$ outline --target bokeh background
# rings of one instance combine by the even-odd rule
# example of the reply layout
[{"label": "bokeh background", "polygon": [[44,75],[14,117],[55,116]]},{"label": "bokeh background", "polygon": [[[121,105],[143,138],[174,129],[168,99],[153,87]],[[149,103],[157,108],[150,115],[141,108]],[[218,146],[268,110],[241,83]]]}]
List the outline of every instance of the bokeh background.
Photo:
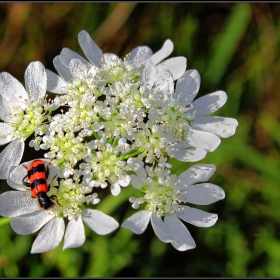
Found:
[{"label": "bokeh background", "polygon": [[[183,252],[176,251],[170,244],[162,243],[155,235],[150,225],[142,235],[136,235],[126,229],[121,228],[107,236],[98,236],[86,227],[87,241],[81,248],[62,250],[63,241],[55,250],[42,254],[30,255],[30,249],[37,233],[29,236],[17,236],[11,228],[8,219],[0,218],[0,277],[214,277],[280,277],[280,158],[279,154],[280,136],[280,68],[279,51],[280,29],[280,3],[117,3],[0,3],[0,71],[7,71],[23,83],[24,71],[31,61],[39,60],[50,70],[55,71],[52,60],[65,46],[83,55],[77,39],[78,33],[83,29],[87,31],[104,52],[111,52],[123,57],[135,47],[141,45],[148,45],[154,52],[160,49],[167,37],[174,42],[174,50],[171,56],[185,56],[188,60],[187,69],[197,69],[201,75],[202,81],[199,96],[222,89],[228,93],[228,102],[215,114],[235,118],[240,122],[236,133],[232,138],[224,139],[218,149],[199,162],[216,164],[218,170],[209,181],[222,187],[227,195],[225,199],[209,206],[198,206],[198,208],[220,215],[216,225],[210,228],[203,228],[187,225],[197,245],[196,249]],[[108,196],[97,207],[121,222],[134,212],[127,200],[131,195],[130,189],[126,187],[118,197]],[[193,164],[172,161],[174,173],[180,174]],[[1,181],[1,192],[9,189],[5,181]],[[30,159],[31,151],[23,159]]]}]

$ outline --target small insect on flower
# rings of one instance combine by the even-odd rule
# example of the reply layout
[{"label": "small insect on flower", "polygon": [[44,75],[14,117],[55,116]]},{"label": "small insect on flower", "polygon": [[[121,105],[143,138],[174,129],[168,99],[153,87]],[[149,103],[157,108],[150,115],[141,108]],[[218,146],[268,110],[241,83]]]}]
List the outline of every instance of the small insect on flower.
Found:
[{"label": "small insect on flower", "polygon": [[[45,209],[45,210],[49,209],[55,205],[56,204],[52,201],[57,197],[53,195],[49,197],[47,194],[50,188],[50,185],[57,175],[54,176],[50,184],[48,186],[47,181],[47,180],[49,173],[49,166],[50,162],[46,167],[45,164],[42,160],[34,160],[28,167],[28,168],[24,166],[27,170],[28,172],[26,176],[22,179],[22,183],[26,186],[30,188],[31,188],[32,197],[38,198],[38,202],[41,208]],[[27,176],[29,180],[29,182],[24,182],[24,181]]]}]

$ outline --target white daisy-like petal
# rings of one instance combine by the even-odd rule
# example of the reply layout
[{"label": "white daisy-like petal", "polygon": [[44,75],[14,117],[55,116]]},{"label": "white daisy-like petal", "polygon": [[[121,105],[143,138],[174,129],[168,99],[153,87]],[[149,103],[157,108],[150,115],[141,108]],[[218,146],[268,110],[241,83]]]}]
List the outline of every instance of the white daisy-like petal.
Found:
[{"label": "white daisy-like petal", "polygon": [[10,224],[14,231],[18,234],[23,235],[27,235],[31,234],[35,232],[45,225],[47,222],[53,218],[53,215],[47,211],[38,210],[38,211],[33,212],[28,214],[17,217],[13,217],[10,222]]},{"label": "white daisy-like petal", "polygon": [[53,72],[47,69],[46,68],[47,80],[47,90],[53,93],[55,93],[60,94],[65,93],[65,89],[67,85],[67,84],[63,79]]},{"label": "white daisy-like petal", "polygon": [[169,94],[173,92],[174,86],[173,78],[171,73],[167,70],[163,70],[163,69],[157,72],[157,74],[156,79],[154,83],[153,90],[154,88],[154,94],[157,95],[159,94],[162,95],[162,101],[168,100],[169,98]]},{"label": "white daisy-like petal", "polygon": [[68,82],[71,82],[72,78],[72,76],[70,72],[69,68],[68,68],[63,64],[59,55],[58,55],[53,59],[53,63],[56,70],[63,79]]},{"label": "white daisy-like petal", "polygon": [[31,250],[31,254],[38,253],[42,253],[50,251],[56,248],[62,240],[65,228],[65,226],[63,218],[54,218],[49,221],[40,232],[33,243]]},{"label": "white daisy-like petal", "polygon": [[8,73],[6,72],[1,72],[0,75],[0,89],[1,89],[0,93],[1,95],[6,101],[20,103],[24,101],[24,100],[28,98],[26,91],[23,86],[18,80]]},{"label": "white daisy-like petal", "polygon": [[179,99],[182,106],[186,106],[190,104],[193,101],[199,90],[201,79],[199,74],[197,70],[193,69],[189,70],[187,70],[178,80],[176,84],[175,96]]},{"label": "white daisy-like petal", "polygon": [[33,212],[40,209],[39,208],[38,203],[36,199],[32,199],[31,197],[31,193],[30,192],[22,191],[7,191],[0,195],[0,215],[6,217],[14,217]]},{"label": "white daisy-like petal", "polygon": [[81,217],[77,217],[70,220],[67,226],[64,238],[64,241],[63,250],[70,248],[75,248],[79,247],[83,245],[85,241],[85,235],[84,226]]},{"label": "white daisy-like petal", "polygon": [[173,80],[176,80],[182,76],[186,69],[187,63],[187,59],[184,57],[175,57],[166,60],[157,65],[156,68],[158,71],[167,70],[172,74]]},{"label": "white daisy-like petal", "polygon": [[148,60],[153,54],[152,50],[147,46],[139,46],[132,50],[128,56],[127,60],[129,61],[136,66],[139,66]]},{"label": "white daisy-like petal", "polygon": [[109,64],[117,60],[118,58],[119,57],[115,54],[111,53],[105,53],[103,54],[104,62],[105,64]]},{"label": "white daisy-like petal", "polygon": [[7,179],[9,170],[11,166],[17,166],[20,162],[23,154],[24,148],[24,142],[16,139],[9,143],[8,145],[0,154],[0,179]]},{"label": "white daisy-like petal", "polygon": [[36,61],[30,63],[27,68],[24,75],[25,85],[26,89],[29,94],[29,99],[33,102],[38,100],[44,97],[46,93],[47,83],[47,76],[45,70],[45,69],[42,63],[38,61]]},{"label": "white daisy-like petal", "polygon": [[179,210],[176,214],[179,218],[189,223],[199,227],[210,227],[214,225],[218,219],[218,215],[216,214],[206,212],[199,209],[194,208],[187,206],[185,206]]},{"label": "white daisy-like petal", "polygon": [[173,42],[169,39],[167,39],[164,43],[161,49],[155,53],[149,58],[148,62],[152,63],[154,65],[158,64],[160,62],[172,53],[174,46]]},{"label": "white daisy-like petal", "polygon": [[191,167],[184,172],[178,177],[178,181],[176,187],[178,189],[183,189],[195,183],[201,182],[209,180],[215,172],[217,167],[213,164],[198,164]]},{"label": "white daisy-like petal", "polygon": [[185,133],[185,140],[190,146],[198,148],[202,148],[206,150],[211,152],[215,150],[220,144],[221,143],[221,139],[217,136],[214,134],[207,132],[196,130],[195,130],[191,128]]},{"label": "white daisy-like petal", "polygon": [[64,66],[66,66],[68,69],[71,61],[71,60],[75,58],[79,60],[84,64],[86,65],[90,65],[90,63],[85,59],[77,53],[67,48],[63,48],[60,54],[60,58]]},{"label": "white daisy-like petal", "polygon": [[165,243],[172,242],[174,242],[174,238],[173,240],[169,232],[169,228],[166,226],[162,220],[162,218],[157,216],[158,215],[152,214],[151,217],[151,224],[153,228],[155,233],[160,240]]},{"label": "white daisy-like petal", "polygon": [[141,85],[145,86],[146,88],[151,89],[153,86],[156,80],[157,71],[155,67],[151,64],[148,64],[144,69],[142,74],[141,81]]},{"label": "white daisy-like petal", "polygon": [[6,108],[8,103],[1,95],[0,93],[0,119],[6,122],[10,122],[10,117],[8,113],[11,112],[12,114],[12,109],[10,107]]},{"label": "white daisy-like petal", "polygon": [[11,133],[13,130],[13,129],[9,124],[5,123],[0,123],[0,145],[3,145],[8,143],[12,141]]},{"label": "white daisy-like petal", "polygon": [[178,250],[179,251],[183,251],[192,249],[196,247],[196,246],[195,242],[190,233],[183,223],[178,218],[175,214],[171,216],[166,216],[164,220],[164,224],[168,227],[173,238],[177,242],[171,242],[172,246]]},{"label": "white daisy-like petal", "polygon": [[18,190],[24,191],[26,190],[26,186],[24,186],[22,181],[25,176],[27,175],[27,171],[28,165],[24,165],[26,168],[23,167],[23,164],[20,165],[18,166],[11,166],[11,168],[9,170],[9,175],[7,179],[7,182],[9,185],[11,187]]},{"label": "white daisy-like petal", "polygon": [[[16,182],[17,181],[21,183],[15,183],[11,178],[11,174],[13,171],[17,166],[11,166],[9,170],[9,174],[7,178],[7,184],[12,188],[16,190],[22,191],[26,191],[27,189],[27,187],[23,185],[22,181],[22,177],[21,179],[17,178]],[[16,177],[18,177],[17,175]],[[26,172],[27,174],[27,171]]]},{"label": "white daisy-like petal", "polygon": [[102,51],[92,39],[88,33],[84,30],[82,30],[78,35],[78,40],[81,47],[86,56],[89,60],[92,63],[98,67],[100,67],[103,59],[103,53]]},{"label": "white daisy-like petal", "polygon": [[86,70],[86,65],[81,61],[78,59],[75,58],[71,60],[69,66],[70,71],[73,77],[78,77],[76,78],[82,79],[83,77],[83,72],[87,71]]},{"label": "white daisy-like petal", "polygon": [[87,209],[82,212],[82,218],[85,223],[96,233],[100,235],[105,235],[110,233],[116,229],[118,228],[119,224],[116,220],[109,216],[98,210]]},{"label": "white daisy-like petal", "polygon": [[192,123],[192,128],[194,129],[212,133],[222,138],[227,138],[235,134],[236,128],[238,124],[237,120],[232,118],[227,118],[216,116],[206,116],[202,117],[196,117],[194,121]]},{"label": "white daisy-like petal", "polygon": [[184,200],[189,203],[201,205],[206,205],[211,204],[217,201],[221,200],[225,198],[225,193],[223,189],[216,185],[209,183],[202,183],[204,184],[200,184],[192,185],[187,187],[187,192],[184,196]]},{"label": "white daisy-like petal", "polygon": [[151,212],[144,210],[142,210],[134,214],[124,221],[121,227],[129,229],[136,234],[142,234],[146,229],[148,225],[152,214],[151,213]]},{"label": "white daisy-like petal", "polygon": [[185,141],[184,142],[178,143],[167,147],[167,152],[170,157],[173,157],[181,161],[188,162],[194,162],[198,161],[202,159],[206,156],[207,152],[204,148],[195,148],[190,145]]},{"label": "white daisy-like petal", "polygon": [[119,184],[118,183],[115,183],[111,184],[110,188],[112,195],[116,196],[120,194],[121,190],[121,188]]},{"label": "white daisy-like petal", "polygon": [[208,94],[197,99],[193,102],[191,107],[189,108],[188,113],[189,115],[202,116],[208,115],[215,112],[225,104],[227,100],[227,94],[223,91],[216,91],[216,92],[209,94]]}]

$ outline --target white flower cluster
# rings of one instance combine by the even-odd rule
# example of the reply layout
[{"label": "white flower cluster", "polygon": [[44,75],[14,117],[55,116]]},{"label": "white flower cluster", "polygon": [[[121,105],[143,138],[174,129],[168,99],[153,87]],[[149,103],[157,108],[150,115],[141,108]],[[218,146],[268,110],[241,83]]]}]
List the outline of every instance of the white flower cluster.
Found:
[{"label": "white flower cluster", "polygon": [[[133,208],[140,210],[123,222],[122,227],[127,228],[138,234],[144,233],[150,220],[155,233],[161,241],[172,244],[176,249],[182,251],[194,248],[195,243],[186,227],[179,219],[203,228],[214,225],[217,220],[217,215],[187,206],[188,203],[206,205],[225,198],[224,191],[218,186],[208,183],[202,183],[210,178],[216,170],[214,165],[201,164],[195,165],[180,175],[172,174],[169,159],[173,157],[182,162],[195,162],[204,158],[208,152],[214,151],[220,144],[220,138],[232,137],[238,124],[235,119],[215,116],[209,116],[225,104],[228,95],[223,91],[217,91],[194,100],[200,87],[200,76],[196,70],[186,70],[186,57],[167,58],[173,50],[173,43],[168,39],[159,51],[153,54],[152,50],[146,46],[137,47],[123,59],[114,54],[102,52],[86,31],[80,31],[78,38],[81,47],[88,60],[68,48],[64,48],[52,61],[58,74],[46,69],[39,61],[30,63],[25,73],[26,90],[16,79],[6,72],[0,73],[0,117],[3,121],[0,125],[0,145],[11,143],[0,153],[0,178],[5,180],[16,191],[9,191],[0,195],[0,215],[11,218],[11,225],[15,232],[23,235],[33,233],[43,227],[32,245],[31,253],[42,253],[56,248],[64,237],[63,249],[79,247],[85,242],[83,221],[96,233],[102,235],[108,234],[118,228],[119,224],[115,219],[95,209],[94,205],[100,202],[98,195],[103,189],[108,188],[113,196],[119,196],[123,187],[135,188],[135,197],[129,198]],[[32,135],[29,146],[46,152],[43,159],[34,159],[20,164],[24,150],[24,141]],[[57,94],[54,99],[47,100],[46,91]],[[65,232],[65,220],[67,225]]]}]

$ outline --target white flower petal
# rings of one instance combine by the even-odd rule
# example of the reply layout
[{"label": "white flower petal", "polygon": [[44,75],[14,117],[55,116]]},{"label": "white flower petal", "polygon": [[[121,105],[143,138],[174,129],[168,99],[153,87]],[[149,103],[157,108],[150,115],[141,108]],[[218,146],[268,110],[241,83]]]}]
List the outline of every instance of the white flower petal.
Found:
[{"label": "white flower petal", "polygon": [[188,143],[184,141],[185,142],[178,143],[167,147],[167,152],[170,157],[173,157],[181,161],[188,162],[194,162],[198,161],[202,159],[206,156],[207,152],[204,148],[197,148],[191,147]]},{"label": "white flower petal", "polygon": [[222,188],[216,185],[209,183],[202,183],[204,184],[200,184],[192,185],[187,187],[187,192],[184,196],[184,200],[189,203],[201,205],[208,205],[225,198],[225,193]]},{"label": "white flower petal", "polygon": [[12,141],[11,133],[13,130],[13,129],[10,124],[6,123],[2,123],[1,121],[0,126],[0,145],[3,145],[8,143]]},{"label": "white flower petal", "polygon": [[153,54],[152,50],[147,46],[139,46],[132,50],[128,56],[127,60],[129,61],[136,66],[139,66],[145,62],[150,58]]},{"label": "white flower petal", "polygon": [[115,183],[111,184],[110,188],[112,195],[116,196],[120,194],[121,190],[121,188],[119,184],[118,183]]},{"label": "white flower petal", "polygon": [[9,102],[2,97],[0,93],[0,120],[1,118],[4,122],[11,123],[11,122],[13,115],[18,113],[18,109],[23,109],[23,111],[26,107],[25,103],[23,102],[17,102],[9,101]]},{"label": "white flower petal", "polygon": [[130,183],[130,176],[128,175],[122,175],[124,176],[119,176],[119,179],[117,183],[121,186],[123,187],[127,187]]},{"label": "white flower petal", "polygon": [[55,93],[60,94],[65,93],[66,88],[67,84],[62,78],[53,72],[47,69],[46,68],[47,80],[47,90],[53,93]]},{"label": "white flower petal", "polygon": [[79,77],[77,78],[82,79],[84,75],[82,74],[85,73],[87,68],[85,64],[81,61],[78,59],[75,58],[71,60],[69,66],[70,71],[73,77]]},{"label": "white flower petal", "polygon": [[83,245],[85,241],[85,235],[84,226],[81,217],[76,217],[78,218],[72,218],[69,222],[66,229],[64,240],[63,250],[70,248],[75,248],[79,247]]},{"label": "white flower petal", "polygon": [[166,216],[164,220],[164,224],[168,227],[171,233],[172,237],[177,242],[172,242],[173,247],[177,249],[179,251],[183,251],[195,248],[196,246],[195,242],[190,233],[183,223],[179,220],[177,216],[175,214],[171,216]]},{"label": "white flower petal", "polygon": [[21,141],[16,139],[11,142],[0,154],[0,179],[7,179],[9,170],[11,166],[17,166],[20,162],[23,154],[24,148],[24,142]]},{"label": "white flower petal", "polygon": [[81,47],[86,56],[89,60],[92,63],[98,67],[100,67],[103,59],[103,53],[102,51],[92,39],[88,33],[84,30],[82,30],[78,35],[78,40]]},{"label": "white flower petal", "polygon": [[53,59],[53,63],[56,70],[59,74],[65,81],[70,82],[72,81],[72,76],[69,69],[63,64],[59,55],[58,55]]},{"label": "white flower petal", "polygon": [[121,227],[129,229],[136,234],[142,234],[146,229],[149,223],[151,216],[151,212],[144,210],[142,210],[134,214],[124,221]]},{"label": "white flower petal", "polygon": [[193,102],[188,111],[188,115],[203,116],[208,115],[215,112],[216,111],[226,103],[227,99],[227,94],[223,91],[216,91],[216,92],[202,96]]},{"label": "white flower petal", "polygon": [[216,116],[206,116],[204,117],[197,117],[192,123],[192,128],[194,129],[212,133],[222,138],[227,138],[235,134],[236,128],[238,124],[237,120],[232,118],[227,118]]},{"label": "white flower petal", "polygon": [[82,218],[85,223],[96,233],[100,235],[105,235],[110,233],[116,229],[118,228],[119,224],[115,219],[109,216],[98,210],[87,209],[82,212]]},{"label": "white flower petal", "polygon": [[31,234],[35,232],[45,225],[49,220],[53,218],[53,215],[47,211],[38,210],[38,211],[33,212],[19,217],[15,217],[11,219],[10,224],[14,231],[18,234],[23,235],[27,235]]},{"label": "white flower petal", "polygon": [[[20,165],[18,166],[11,166],[9,170],[9,174],[7,180],[7,184],[12,188],[21,191],[26,191],[27,189],[27,188],[22,182],[23,177],[28,174],[26,169],[20,170],[21,168],[25,168]],[[17,169],[14,173],[14,168],[15,170],[17,167]],[[21,170],[20,171],[20,172],[17,171]]]},{"label": "white flower petal", "polygon": [[160,240],[165,243],[172,242],[174,241],[171,236],[169,232],[169,228],[166,226],[162,220],[162,218],[157,216],[158,215],[152,214],[151,217],[151,224],[153,228],[155,233]]},{"label": "white flower petal", "polygon": [[177,185],[178,189],[183,189],[195,183],[207,181],[215,172],[217,167],[213,164],[198,164],[193,166],[181,174],[178,178],[178,180]]},{"label": "white flower petal", "polygon": [[168,70],[162,70],[162,69],[157,72],[157,74],[156,79],[153,87],[155,96],[156,95],[162,95],[161,97],[162,101],[168,100],[170,99],[170,95],[173,91],[174,89],[174,85],[173,78],[171,74]]},{"label": "white flower petal", "polygon": [[208,151],[212,152],[220,145],[221,141],[221,139],[217,136],[214,134],[207,132],[196,130],[195,130],[191,128],[185,134],[185,140],[190,146],[198,148],[202,148]]},{"label": "white flower petal", "polygon": [[176,84],[176,88],[175,92],[176,98],[178,98],[179,99],[182,106],[186,106],[193,102],[193,101],[199,90],[201,79],[199,74],[197,70],[191,69],[193,70],[187,70],[178,80]]},{"label": "white flower petal", "polygon": [[118,59],[118,56],[116,54],[110,53],[104,53],[103,55],[105,64],[109,64],[113,62]]},{"label": "white flower petal", "polygon": [[176,215],[181,219],[189,223],[199,227],[210,227],[214,225],[218,219],[218,215],[216,214],[206,212],[199,209],[194,208],[187,206],[183,206],[180,210],[176,212]]},{"label": "white flower petal", "polygon": [[29,99],[32,101],[37,101],[40,99],[45,97],[47,85],[47,76],[46,74],[44,65],[40,62],[38,61],[34,61],[36,62],[31,62],[28,66],[25,72],[24,78],[25,80],[25,86],[27,91],[29,95]]},{"label": "white flower petal", "polygon": [[1,95],[6,101],[18,103],[18,102],[22,103],[25,99],[29,99],[26,91],[23,86],[18,80],[8,73],[6,72],[1,72],[0,75],[0,93]]},{"label": "white flower petal", "polygon": [[22,191],[7,191],[0,195],[0,215],[6,217],[14,217],[33,212],[40,209],[36,198],[31,199],[31,194],[30,192]]},{"label": "white flower petal", "polygon": [[145,86],[146,88],[151,89],[153,86],[156,80],[157,71],[155,67],[151,64],[148,64],[144,69],[142,74],[141,81],[141,85]]},{"label": "white flower petal", "polygon": [[54,218],[49,221],[40,232],[34,241],[31,250],[31,254],[48,252],[56,248],[62,240],[65,228],[65,226],[63,218],[57,217],[59,218]]},{"label": "white flower petal", "polygon": [[1,95],[0,93],[0,119],[6,122],[10,122],[11,120],[10,115],[12,115],[13,111],[11,106],[8,105],[10,105],[9,103],[11,102],[7,102]]},{"label": "white flower petal", "polygon": [[67,48],[63,48],[60,54],[60,60],[62,61],[63,65],[69,68],[69,67],[71,60],[75,58],[79,60],[84,64],[86,65],[90,65],[90,63],[85,59],[77,53]]},{"label": "white flower petal", "polygon": [[152,55],[148,61],[152,63],[154,65],[158,64],[160,62],[172,53],[174,46],[173,42],[169,39],[167,39],[164,43],[161,49]]},{"label": "white flower petal", "polygon": [[186,69],[187,63],[187,59],[184,57],[175,57],[166,60],[157,65],[156,68],[159,71],[163,70],[167,70],[172,74],[173,80],[176,80],[182,76]]}]

